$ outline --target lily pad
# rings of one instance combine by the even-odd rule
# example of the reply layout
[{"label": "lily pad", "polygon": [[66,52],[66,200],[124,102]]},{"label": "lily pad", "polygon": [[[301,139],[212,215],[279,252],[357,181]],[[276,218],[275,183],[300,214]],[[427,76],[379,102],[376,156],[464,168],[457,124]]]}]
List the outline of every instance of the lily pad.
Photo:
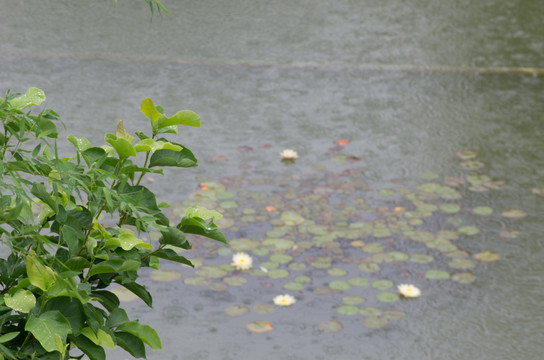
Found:
[{"label": "lily pad", "polygon": [[522,218],[526,216],[527,214],[526,212],[520,209],[516,209],[512,208],[510,209],[505,210],[500,214],[504,217],[513,219]]},{"label": "lily pad", "polygon": [[457,204],[449,203],[447,204],[443,204],[440,206],[440,210],[447,213],[456,213],[460,211],[460,206]]},{"label": "lily pad", "polygon": [[369,316],[374,317],[381,316],[383,313],[383,311],[375,307],[369,306],[363,307],[365,308],[360,309],[360,314],[362,314],[364,316]]},{"label": "lily pad", "polygon": [[290,262],[293,259],[292,256],[284,254],[273,254],[275,255],[271,255],[269,259],[274,262],[278,263],[283,264]]},{"label": "lily pad", "polygon": [[242,238],[238,239],[230,240],[229,243],[230,246],[234,251],[245,252],[255,249],[259,246],[259,242],[258,241],[244,238]]},{"label": "lily pad", "polygon": [[219,203],[219,207],[220,207],[223,209],[233,209],[238,207],[238,203],[235,201],[227,200],[229,201],[224,201]]},{"label": "lily pad", "polygon": [[450,274],[448,272],[441,270],[428,270],[425,275],[426,278],[429,279],[437,280],[442,279],[448,279],[450,278]]},{"label": "lily pad", "polygon": [[382,316],[386,318],[391,320],[396,319],[400,319],[405,317],[406,315],[406,313],[402,311],[398,310],[388,310],[384,311]]},{"label": "lily pad", "polygon": [[320,331],[327,332],[337,332],[342,331],[343,327],[342,323],[336,320],[332,320],[328,322],[318,323],[317,327]]},{"label": "lily pad", "polygon": [[314,268],[323,269],[329,268],[332,266],[330,258],[320,257],[315,261],[311,262],[311,264]]},{"label": "lily pad", "polygon": [[394,261],[404,261],[409,259],[409,256],[405,253],[400,252],[396,251],[391,251],[393,252],[389,252],[388,254],[393,257]]},{"label": "lily pad", "polygon": [[354,315],[359,314],[359,308],[353,305],[342,305],[344,306],[340,306],[337,310],[338,313],[344,315]]},{"label": "lily pad", "polygon": [[541,196],[544,196],[544,186],[540,186],[538,187],[532,188],[531,191],[533,194]]},{"label": "lily pad", "polygon": [[150,274],[150,278],[155,281],[162,282],[167,282],[174,281],[180,278],[181,278],[181,274],[179,272],[172,270],[155,270]]},{"label": "lily pad", "polygon": [[472,209],[472,212],[478,215],[485,216],[491,215],[493,213],[493,209],[491,207],[485,206],[477,206]]},{"label": "lily pad", "polygon": [[358,269],[364,272],[368,273],[372,273],[376,272],[380,270],[380,266],[376,263],[370,262],[368,263],[362,263],[358,265]]},{"label": "lily pad", "polygon": [[368,286],[369,282],[367,278],[361,277],[355,277],[347,280],[348,283],[353,286],[357,286],[359,287],[364,286]]},{"label": "lily pad", "polygon": [[351,284],[349,282],[341,280],[334,280],[329,283],[329,286],[331,289],[344,291],[349,289],[351,288]]},{"label": "lily pad", "polygon": [[227,307],[225,311],[229,316],[241,316],[246,314],[249,313],[250,309],[248,307],[236,305],[232,305],[228,307]]},{"label": "lily pad", "polygon": [[292,226],[302,224],[305,220],[304,218],[297,213],[292,211],[284,211],[281,215],[281,220],[286,224],[284,225]]},{"label": "lily pad", "polygon": [[463,161],[459,164],[463,169],[468,170],[476,170],[481,168],[484,167],[484,163],[474,160],[466,160],[468,161]]},{"label": "lily pad", "polygon": [[377,299],[383,302],[394,302],[399,300],[400,298],[398,294],[397,293],[389,292],[382,292],[377,295]]},{"label": "lily pad", "polygon": [[341,268],[332,268],[328,270],[328,274],[332,276],[343,276],[347,275],[348,272],[345,269]]},{"label": "lily pad", "polygon": [[272,248],[272,250],[280,251],[284,251],[290,249],[294,246],[295,243],[291,240],[281,238],[279,239],[268,239],[263,242],[263,245]]},{"label": "lily pad", "polygon": [[273,306],[268,304],[258,304],[253,307],[253,309],[256,313],[263,314],[271,313],[271,312],[275,311],[276,307]]},{"label": "lily pad", "polygon": [[475,158],[479,155],[478,154],[476,151],[472,150],[462,150],[457,152],[456,151],[456,155],[459,159],[464,160],[470,160]]},{"label": "lily pad", "polygon": [[409,258],[409,261],[417,263],[429,263],[433,261],[434,261],[434,257],[428,254],[416,253],[415,254],[411,254]]},{"label": "lily pad", "polygon": [[260,320],[258,321],[251,322],[246,325],[246,328],[250,331],[256,333],[265,333],[270,331],[274,329],[271,323],[267,321]]},{"label": "lily pad", "polygon": [[300,275],[295,278],[296,283],[297,282],[302,283],[310,283],[312,280],[309,276],[305,275]]},{"label": "lily pad", "polygon": [[484,262],[490,262],[495,261],[500,259],[500,254],[490,250],[483,250],[473,256],[478,260]]},{"label": "lily pad", "polygon": [[372,287],[381,290],[385,290],[390,288],[394,286],[394,284],[392,281],[388,280],[377,280],[372,283]]},{"label": "lily pad", "polygon": [[206,286],[210,285],[210,281],[209,278],[204,277],[200,276],[191,276],[193,277],[188,277],[183,280],[184,283],[188,285],[199,286]]},{"label": "lily pad", "polygon": [[343,299],[343,303],[346,305],[358,305],[363,303],[367,300],[363,297],[357,296],[345,296]]},{"label": "lily pad", "polygon": [[280,264],[276,262],[266,261],[268,262],[262,262],[260,265],[260,267],[265,269],[268,271],[279,268]]},{"label": "lily pad", "polygon": [[281,278],[285,278],[289,276],[289,272],[287,270],[283,269],[276,269],[268,271],[268,275],[269,277],[275,279]]},{"label": "lily pad", "polygon": [[246,282],[247,284],[247,279],[243,277],[239,276],[230,276],[224,278],[223,281],[229,285],[234,286],[240,286],[245,284]]},{"label": "lily pad", "polygon": [[473,261],[469,259],[456,258],[449,262],[448,265],[450,268],[457,269],[471,269],[475,267],[475,265]]},{"label": "lily pad", "polygon": [[368,244],[363,247],[363,251],[369,253],[379,253],[383,252],[385,247],[384,245],[380,243],[374,242],[375,243],[370,243]]},{"label": "lily pad", "polygon": [[204,278],[221,278],[227,275],[228,272],[216,266],[205,265],[200,267],[195,271],[195,272],[197,276]]},{"label": "lily pad", "polygon": [[288,264],[289,269],[295,271],[299,271],[303,270],[308,266],[304,263],[300,263],[295,262]]},{"label": "lily pad", "polygon": [[297,282],[289,282],[285,284],[284,285],[283,287],[285,290],[298,291],[305,289],[303,283]]},{"label": "lily pad", "polygon": [[214,282],[208,286],[209,289],[213,291],[225,291],[228,289],[228,285],[226,283],[220,282]]},{"label": "lily pad", "polygon": [[452,274],[451,279],[453,281],[462,284],[468,284],[473,282],[476,280],[476,276],[473,274],[469,272],[466,272],[462,273],[456,273]]},{"label": "lily pad", "polygon": [[469,236],[478,234],[479,233],[479,229],[477,227],[473,226],[463,226],[458,229],[459,233]]},{"label": "lily pad", "polygon": [[375,329],[383,327],[388,324],[389,320],[387,318],[383,317],[378,317],[374,316],[372,317],[368,317],[363,320],[363,323],[366,327]]}]

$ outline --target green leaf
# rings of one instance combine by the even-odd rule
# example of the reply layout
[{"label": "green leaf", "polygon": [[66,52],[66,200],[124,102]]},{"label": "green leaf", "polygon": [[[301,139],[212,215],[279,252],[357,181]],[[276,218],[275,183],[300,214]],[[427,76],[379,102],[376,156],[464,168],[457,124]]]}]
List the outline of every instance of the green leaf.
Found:
[{"label": "green leaf", "polygon": [[151,157],[149,166],[152,167],[159,166],[182,167],[192,167],[197,166],[198,162],[196,158],[190,150],[184,147],[181,151],[177,151],[166,149],[159,150],[155,151]]},{"label": "green leaf", "polygon": [[196,127],[200,127],[201,125],[200,121],[200,117],[192,111],[188,110],[183,110],[178,112],[170,118],[163,117],[159,118],[158,123],[158,128],[160,129],[168,126],[177,125],[182,125]]},{"label": "green leaf", "polygon": [[29,255],[26,258],[26,266],[27,274],[32,285],[37,287],[44,291],[46,291],[54,285],[55,281],[55,277],[54,273],[52,269],[43,265],[39,260],[34,251],[31,251]]},{"label": "green leaf", "polygon": [[164,259],[180,263],[193,267],[195,266],[189,261],[189,260],[184,257],[177,254],[174,250],[170,249],[163,249],[156,251],[152,254],[155,256]]},{"label": "green leaf", "polygon": [[59,336],[62,342],[63,346],[66,344],[66,338],[71,329],[69,321],[58,311],[50,311],[42,313],[39,317],[31,313],[25,326],[25,330],[31,332],[35,338],[39,341],[43,348],[49,352],[57,351],[57,346],[55,338]]},{"label": "green leaf", "polygon": [[89,277],[94,275],[106,273],[116,273],[126,271],[137,271],[140,267],[140,262],[135,260],[115,259],[111,259],[99,263],[91,267],[88,274]]},{"label": "green leaf", "polygon": [[106,355],[104,350],[101,346],[97,345],[90,340],[86,336],[80,335],[76,337],[70,336],[70,340],[72,340],[75,344],[84,354],[88,356],[90,360],[106,360]]},{"label": "green leaf", "polygon": [[66,318],[69,322],[71,327],[71,333],[77,336],[85,324],[85,316],[81,302],[77,299],[70,297],[62,296],[53,298],[46,302],[43,311],[57,311],[62,313]]},{"label": "green leaf", "polygon": [[111,312],[106,322],[106,326],[109,328],[114,328],[126,322],[130,321],[127,315],[125,310],[121,308],[117,308],[112,311]]},{"label": "green leaf", "polygon": [[86,327],[82,329],[81,333],[89,339],[96,345],[108,347],[108,348],[113,349],[115,348],[115,344],[111,336],[107,334],[104,330],[101,329],[100,328],[96,334],[90,327]]},{"label": "green leaf", "polygon": [[10,332],[5,334],[1,336],[0,337],[0,343],[4,343],[9,341],[15,338],[21,332]]},{"label": "green leaf", "polygon": [[[117,310],[120,304],[119,298],[113,293],[109,291],[103,290],[96,290],[91,293],[91,296],[97,298],[100,302],[108,311],[113,312],[113,311]],[[111,319],[111,315],[110,313],[110,317]]]},{"label": "green leaf", "polygon": [[214,210],[209,210],[204,207],[196,205],[194,208],[190,207],[186,210],[184,217],[193,218],[193,217],[197,217],[206,220],[208,219],[219,220],[224,216],[218,212]]},{"label": "green leaf", "polygon": [[125,332],[114,332],[115,337],[116,335],[117,344],[136,358],[146,358],[145,346],[142,340],[135,336],[129,333]]},{"label": "green leaf", "polygon": [[117,329],[121,331],[124,331],[137,337],[150,346],[153,350],[161,349],[161,342],[159,337],[156,331],[152,328],[150,326],[138,323],[138,322],[131,321],[121,324]]},{"label": "green leaf", "polygon": [[27,290],[23,289],[18,289],[12,297],[7,293],[4,297],[5,304],[12,309],[21,313],[27,313],[34,307],[36,303],[36,299],[33,293]]},{"label": "green leaf", "polygon": [[31,193],[46,204],[52,209],[56,212],[58,212],[58,207],[57,203],[49,193],[45,187],[44,184],[40,183],[34,183],[31,190]]},{"label": "green leaf", "polygon": [[67,140],[71,142],[76,148],[79,152],[83,152],[93,147],[92,146],[90,142],[87,138],[83,137],[77,137],[73,135],[68,135]]},{"label": "green leaf", "polygon": [[158,131],[158,121],[159,119],[162,115],[156,108],[153,103],[153,101],[149,98],[147,98],[142,101],[141,106],[141,111],[144,115],[150,119],[153,130],[155,134],[157,129]]},{"label": "green leaf", "polygon": [[52,138],[57,138],[58,136],[58,131],[56,126],[51,120],[44,118],[40,117],[36,123],[36,135],[39,139],[46,136]]},{"label": "green leaf", "polygon": [[25,94],[13,99],[9,100],[9,104],[14,108],[18,110],[21,110],[30,106],[36,106],[41,104],[46,98],[44,92],[40,89],[34,87],[30,87]]},{"label": "green leaf", "polygon": [[187,242],[184,232],[174,227],[169,226],[168,231],[161,231],[162,236],[159,240],[159,243],[165,245],[172,245],[177,247],[186,248]]},{"label": "green leaf", "polygon": [[123,138],[119,138],[115,135],[108,132],[105,136],[105,141],[111,144],[116,151],[120,159],[125,159],[131,156],[137,157],[136,151],[129,141]]},{"label": "green leaf", "polygon": [[134,282],[128,282],[126,283],[119,283],[123,286],[129,290],[140,298],[150,307],[152,307],[152,299],[151,295],[147,290],[145,286],[138,284]]}]

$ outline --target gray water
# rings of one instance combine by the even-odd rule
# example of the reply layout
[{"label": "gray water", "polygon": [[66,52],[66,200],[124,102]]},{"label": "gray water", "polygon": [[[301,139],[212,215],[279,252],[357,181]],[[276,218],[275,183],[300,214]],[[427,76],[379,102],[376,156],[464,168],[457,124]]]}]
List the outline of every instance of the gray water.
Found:
[{"label": "gray water", "polygon": [[[150,97],[170,114],[180,109],[194,109],[202,118],[203,127],[181,130],[182,142],[200,158],[199,168],[173,172],[151,184],[163,199],[181,202],[197,189],[198,181],[216,181],[229,176],[272,179],[314,175],[315,164],[325,164],[333,173],[344,167],[325,161],[334,140],[349,139],[351,143],[342,150],[364,160],[353,165],[372,189],[387,187],[394,178],[415,184],[422,173],[433,172],[442,176],[463,174],[454,153],[467,148],[478,151],[487,175],[505,180],[509,185],[498,193],[473,193],[468,202],[490,206],[498,212],[511,207],[523,209],[529,216],[516,220],[494,218],[466,248],[476,251],[489,247],[503,256],[497,262],[478,264],[476,283],[463,286],[441,283],[426,284],[422,298],[401,304],[408,316],[377,330],[367,329],[359,322],[347,320],[343,331],[333,334],[318,332],[312,324],[337,317],[332,300],[317,300],[304,292],[295,306],[269,315],[276,329],[266,334],[252,334],[244,328],[249,319],[227,317],[223,309],[231,304],[269,301],[266,290],[248,287],[215,294],[180,284],[149,284],[156,297],[153,310],[137,303],[127,303],[132,315],[156,328],[163,339],[163,350],[148,353],[149,359],[327,359],[539,359],[544,345],[542,305],[544,261],[542,213],[544,199],[531,193],[532,188],[544,185],[543,134],[544,3],[540,1],[353,1],[163,1],[173,14],[149,23],[150,14],[143,1],[54,1],[0,0],[0,91],[25,91],[31,85],[45,90],[48,106],[60,114],[68,134],[88,137],[93,143],[102,144],[104,132],[113,132],[119,118],[132,132],[148,124],[138,110],[142,98]],[[296,148],[300,157],[294,166],[283,166],[277,154],[284,148]],[[502,228],[515,228],[522,234],[510,240],[496,235]],[[112,359],[128,359],[124,352],[113,352]],[[240,146],[252,147],[253,151],[240,151]]]}]

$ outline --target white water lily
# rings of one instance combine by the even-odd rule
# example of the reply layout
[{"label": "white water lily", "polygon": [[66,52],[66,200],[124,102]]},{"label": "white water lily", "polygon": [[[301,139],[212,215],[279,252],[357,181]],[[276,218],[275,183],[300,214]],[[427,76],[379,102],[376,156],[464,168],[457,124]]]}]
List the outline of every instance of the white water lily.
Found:
[{"label": "white water lily", "polygon": [[282,295],[280,295],[276,296],[273,300],[275,305],[280,306],[289,306],[293,305],[296,301],[296,300],[293,296],[286,294]]},{"label": "white water lily", "polygon": [[238,270],[248,270],[252,268],[252,263],[253,259],[247,253],[239,252],[240,253],[235,253],[233,256],[231,265],[233,266]]},{"label": "white water lily", "polygon": [[281,158],[285,160],[294,160],[298,158],[298,154],[295,150],[289,149],[284,149],[280,154]]},{"label": "white water lily", "polygon": [[409,298],[414,298],[418,297],[422,294],[421,293],[420,289],[419,289],[413,285],[409,284],[400,284],[402,285],[398,285],[398,292],[403,296]]}]

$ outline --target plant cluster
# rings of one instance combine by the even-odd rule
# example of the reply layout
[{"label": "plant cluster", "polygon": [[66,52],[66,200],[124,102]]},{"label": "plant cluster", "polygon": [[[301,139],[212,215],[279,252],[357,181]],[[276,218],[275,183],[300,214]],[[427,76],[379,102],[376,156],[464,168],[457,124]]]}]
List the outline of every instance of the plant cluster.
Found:
[{"label": "plant cluster", "polygon": [[[222,217],[218,212],[198,206],[188,208],[180,222],[173,225],[163,212],[168,203],[158,203],[154,192],[140,183],[147,174],[162,174],[162,167],[192,167],[197,165],[197,160],[191,151],[183,145],[164,138],[168,134],[177,134],[179,125],[200,126],[200,117],[192,111],[183,110],[169,117],[147,97],[141,104],[141,112],[151,121],[149,133],[136,132],[137,141],[125,129],[121,120],[114,133],[105,134],[106,145],[94,146],[85,137],[67,136],[75,148],[74,156],[60,157],[56,146],[58,114],[51,110],[44,110],[36,115],[27,109],[41,104],[46,98],[42,90],[31,87],[24,95],[13,95],[8,92],[5,99],[0,98],[0,117],[3,128],[0,134],[0,244],[10,255],[0,259],[0,359],[66,359],[86,356],[92,360],[106,359],[104,347],[113,348],[119,346],[137,358],[146,358],[146,345],[153,349],[161,348],[160,338],[152,327],[130,319],[112,289],[112,285],[123,287],[135,294],[151,307],[153,298],[144,285],[138,282],[138,270],[147,267],[158,269],[161,259],[192,266],[191,262],[179,253],[191,247],[185,234],[196,234],[222,242],[227,241],[213,221]],[[161,232],[158,243],[147,242],[142,234],[151,231]]]}]

